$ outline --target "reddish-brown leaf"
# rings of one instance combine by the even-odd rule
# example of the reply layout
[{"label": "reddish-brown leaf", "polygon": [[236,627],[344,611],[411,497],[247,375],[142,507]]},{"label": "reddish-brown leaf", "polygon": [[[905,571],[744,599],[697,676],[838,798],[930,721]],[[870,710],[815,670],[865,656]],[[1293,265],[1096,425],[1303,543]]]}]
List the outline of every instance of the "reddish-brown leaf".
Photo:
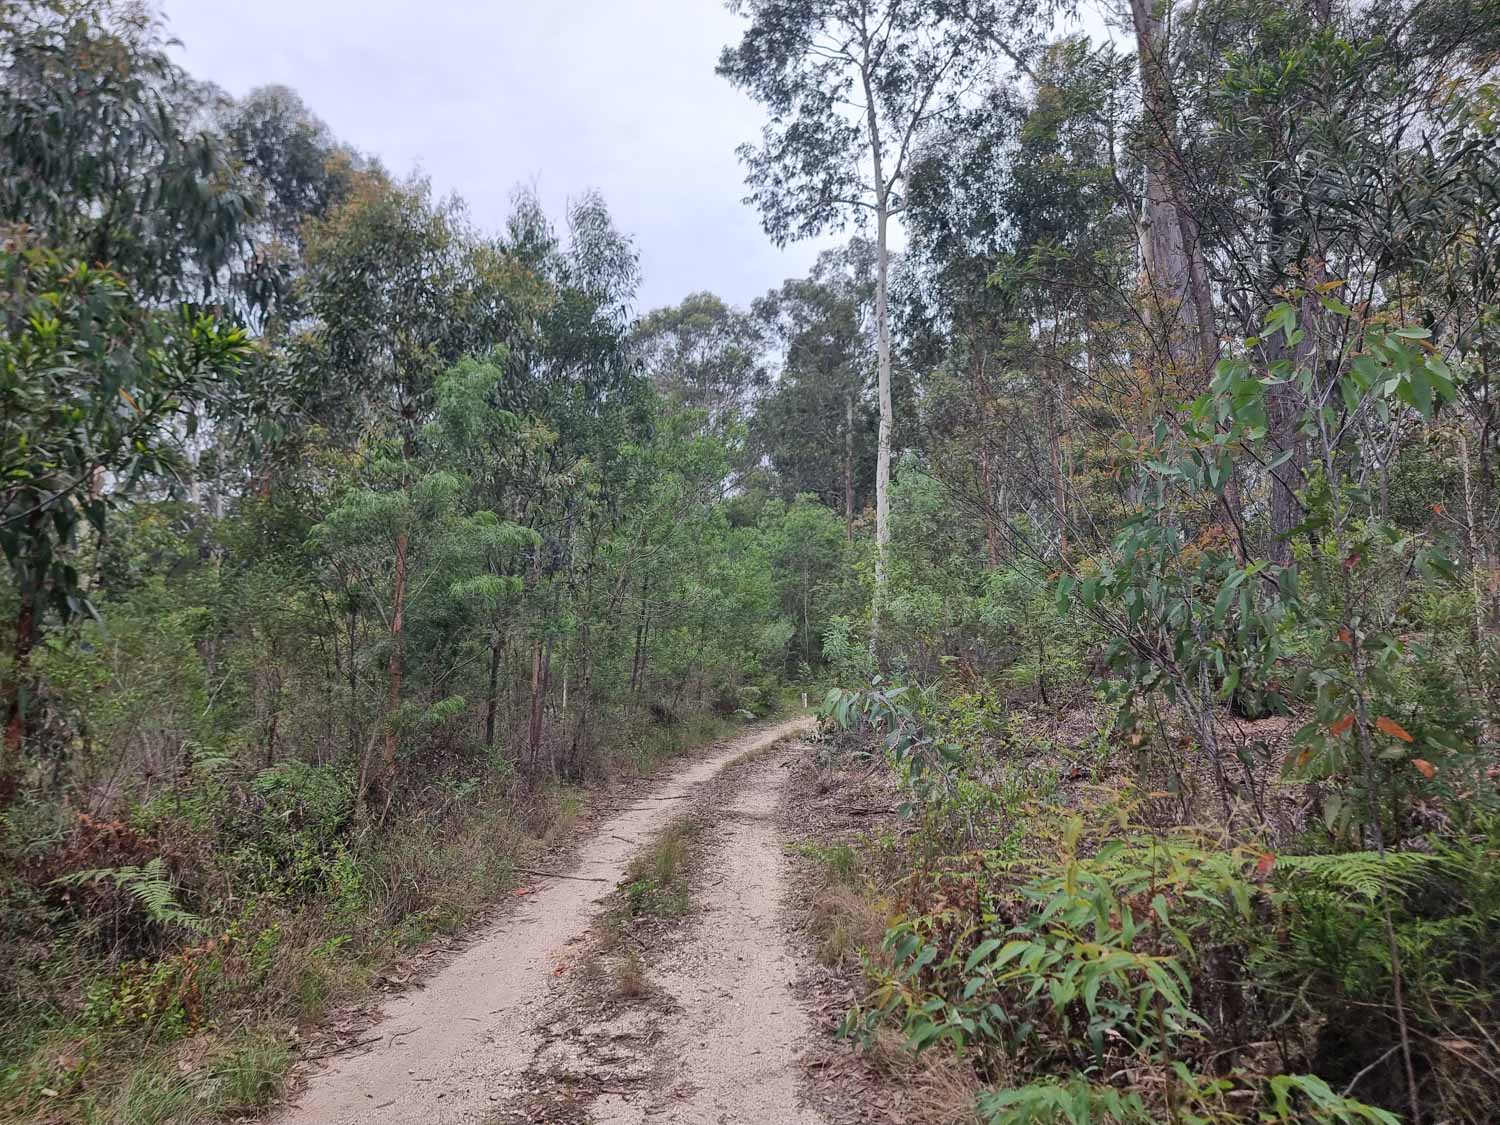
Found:
[{"label": "reddish-brown leaf", "polygon": [[1350,729],[1354,723],[1355,719],[1353,713],[1348,713],[1331,725],[1330,732],[1336,736],[1341,735]]},{"label": "reddish-brown leaf", "polygon": [[1259,879],[1264,879],[1269,875],[1275,864],[1276,860],[1276,856],[1272,853],[1267,852],[1261,855],[1258,859],[1255,868],[1255,876]]},{"label": "reddish-brown leaf", "polygon": [[1434,765],[1425,759],[1417,758],[1412,761],[1413,766],[1426,778],[1430,780],[1435,776],[1437,769]]},{"label": "reddish-brown leaf", "polygon": [[1341,627],[1338,633],[1338,637],[1341,642],[1346,645],[1352,645],[1352,635],[1350,631],[1347,627]]},{"label": "reddish-brown leaf", "polygon": [[1376,721],[1376,728],[1382,733],[1407,743],[1414,743],[1414,738],[1406,730],[1393,720],[1385,716],[1379,716]]}]

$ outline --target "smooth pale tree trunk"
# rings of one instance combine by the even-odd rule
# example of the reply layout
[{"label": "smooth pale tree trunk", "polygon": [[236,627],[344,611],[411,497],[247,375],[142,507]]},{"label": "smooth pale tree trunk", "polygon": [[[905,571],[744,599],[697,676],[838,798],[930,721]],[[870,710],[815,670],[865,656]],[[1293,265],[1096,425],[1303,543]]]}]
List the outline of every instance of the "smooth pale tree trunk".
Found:
[{"label": "smooth pale tree trunk", "polygon": [[884,600],[889,540],[889,488],[893,411],[891,387],[891,357],[888,304],[890,194],[885,175],[881,134],[876,109],[877,101],[868,61],[862,77],[875,195],[876,231],[876,318],[879,420],[876,475],[876,556],[870,632],[870,654],[878,663],[881,618]]},{"label": "smooth pale tree trunk", "polygon": [[[876,557],[870,640],[872,652],[878,659],[881,616],[883,612],[890,533],[889,516],[889,498],[893,417],[891,350],[888,314],[888,279],[889,267],[888,234],[889,217],[887,196],[882,186],[877,207],[877,247],[876,308],[879,420],[876,475]],[[881,163],[878,145],[874,157],[877,183],[881,183]]]},{"label": "smooth pale tree trunk", "polygon": [[851,389],[846,391],[845,400],[844,459],[844,504],[846,524],[846,541],[852,542],[853,536],[854,508],[854,396]]}]

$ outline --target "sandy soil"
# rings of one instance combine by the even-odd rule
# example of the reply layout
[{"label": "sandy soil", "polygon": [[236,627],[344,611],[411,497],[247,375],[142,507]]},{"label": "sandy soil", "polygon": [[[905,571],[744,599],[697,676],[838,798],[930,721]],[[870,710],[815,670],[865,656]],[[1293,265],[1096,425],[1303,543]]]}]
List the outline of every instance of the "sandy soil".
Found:
[{"label": "sandy soil", "polygon": [[819,1125],[823,1117],[798,1105],[798,1052],[813,1026],[790,989],[800,969],[788,946],[782,910],[789,875],[777,815],[790,772],[776,755],[753,764],[729,806],[715,812],[721,829],[691,929],[664,964],[653,967],[653,982],[680,1016],[664,1024],[664,1037],[651,1047],[668,1080],[647,1099],[605,1090],[591,1107],[596,1125],[638,1125],[647,1121],[693,1125]]},{"label": "sandy soil", "polygon": [[[417,990],[390,1000],[362,1053],[335,1056],[310,1081],[293,1104],[272,1118],[276,1125],[452,1125],[496,1120],[517,1093],[538,1051],[537,1022],[558,980],[587,948],[589,925],[637,847],[673,819],[726,764],[810,727],[810,720],[800,718],[748,732],[677,773],[661,791],[626,800],[626,810],[599,826],[563,879],[541,879],[538,889]],[[732,841],[725,847],[723,877],[709,893],[700,932],[660,974],[659,985],[678,996],[683,1015],[666,1026],[666,1042],[653,1044],[656,1057],[681,1063],[681,1077],[664,1105],[653,1107],[652,1121],[810,1125],[819,1119],[796,1111],[793,1049],[806,1024],[788,988],[795,973],[776,921],[784,869],[773,811],[787,773],[769,762],[759,765],[731,812]],[[644,1109],[625,1101],[601,1099],[595,1108],[602,1122],[644,1121]]]}]

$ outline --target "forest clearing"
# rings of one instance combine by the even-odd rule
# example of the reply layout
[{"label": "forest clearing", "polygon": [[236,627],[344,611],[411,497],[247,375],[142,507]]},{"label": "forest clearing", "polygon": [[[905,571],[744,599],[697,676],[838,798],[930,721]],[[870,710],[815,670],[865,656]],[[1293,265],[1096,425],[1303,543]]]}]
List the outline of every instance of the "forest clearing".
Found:
[{"label": "forest clearing", "polygon": [[0,0],[0,1121],[52,1125],[452,1123],[598,1125],[1479,1125],[1500,1120],[1500,417],[1500,0],[666,0],[517,5],[81,0]]}]

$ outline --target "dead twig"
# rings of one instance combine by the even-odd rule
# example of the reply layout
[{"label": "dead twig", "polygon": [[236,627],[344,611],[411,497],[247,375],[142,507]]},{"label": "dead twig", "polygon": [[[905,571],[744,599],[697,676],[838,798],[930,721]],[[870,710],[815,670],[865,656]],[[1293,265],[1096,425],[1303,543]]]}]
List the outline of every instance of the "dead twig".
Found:
[{"label": "dead twig", "polygon": [[602,883],[607,883],[611,881],[604,878],[575,876],[552,872],[518,867],[513,869],[520,873],[534,876]]}]

